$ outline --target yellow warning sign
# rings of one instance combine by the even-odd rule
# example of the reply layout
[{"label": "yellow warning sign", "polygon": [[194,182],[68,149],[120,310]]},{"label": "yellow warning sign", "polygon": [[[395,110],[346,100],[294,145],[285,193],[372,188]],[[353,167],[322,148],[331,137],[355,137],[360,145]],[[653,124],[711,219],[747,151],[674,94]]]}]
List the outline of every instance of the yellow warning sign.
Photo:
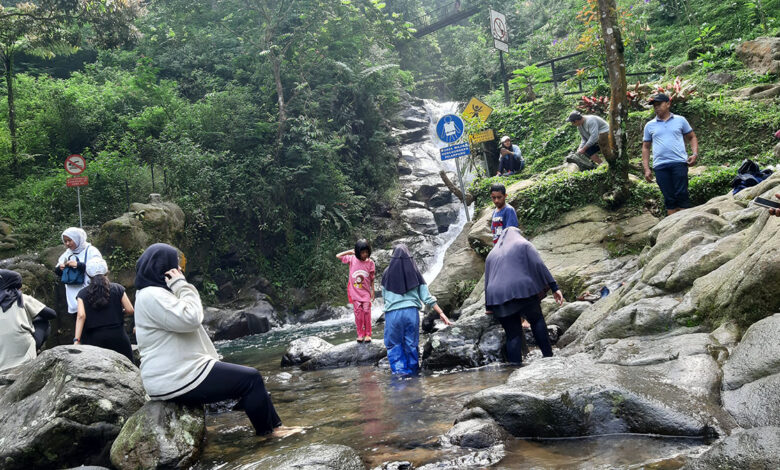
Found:
[{"label": "yellow warning sign", "polygon": [[494,109],[473,96],[466,106],[462,114],[466,117],[471,118],[478,117],[481,121],[485,122],[491,113]]},{"label": "yellow warning sign", "polygon": [[471,144],[475,144],[490,141],[495,139],[494,133],[492,129],[488,129],[483,131],[472,134],[469,135],[469,140]]}]

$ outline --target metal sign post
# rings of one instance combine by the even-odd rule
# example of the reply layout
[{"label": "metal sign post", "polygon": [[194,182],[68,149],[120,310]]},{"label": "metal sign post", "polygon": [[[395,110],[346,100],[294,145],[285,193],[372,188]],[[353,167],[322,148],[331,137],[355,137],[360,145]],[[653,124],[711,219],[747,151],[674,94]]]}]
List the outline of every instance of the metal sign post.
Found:
[{"label": "metal sign post", "polygon": [[[437,123],[436,130],[438,138],[445,143],[452,144],[460,140],[464,133],[465,126],[463,120],[455,114],[447,114],[439,119]],[[453,145],[440,149],[441,160],[456,159],[456,168],[463,199],[463,203],[467,220],[469,222],[471,221],[467,203],[466,202],[466,194],[459,162],[459,157],[470,154],[470,146],[467,142]]]},{"label": "metal sign post", "polygon": [[69,188],[75,186],[77,189],[78,211],[79,217],[79,227],[83,228],[82,217],[82,212],[80,198],[80,187],[88,185],[88,177],[84,176],[77,176],[85,171],[86,165],[86,160],[82,155],[74,154],[66,158],[65,165],[66,172],[74,176],[67,179],[66,184]]},{"label": "metal sign post", "polygon": [[504,97],[505,105],[510,106],[508,80],[506,74],[503,56],[504,52],[509,52],[508,42],[509,40],[507,23],[505,15],[496,11],[491,9],[490,12],[490,18],[491,32],[494,39],[494,47],[499,50],[500,66],[500,70],[504,91]]}]

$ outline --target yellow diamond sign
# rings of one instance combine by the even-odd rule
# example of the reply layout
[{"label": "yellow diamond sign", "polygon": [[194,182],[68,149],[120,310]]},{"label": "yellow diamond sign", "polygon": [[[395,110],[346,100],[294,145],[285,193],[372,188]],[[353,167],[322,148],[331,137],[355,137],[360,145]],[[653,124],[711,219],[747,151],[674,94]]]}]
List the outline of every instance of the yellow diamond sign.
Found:
[{"label": "yellow diamond sign", "polygon": [[493,109],[478,99],[473,96],[466,106],[462,114],[466,117],[471,118],[478,117],[481,121],[485,122],[491,113],[492,113]]}]

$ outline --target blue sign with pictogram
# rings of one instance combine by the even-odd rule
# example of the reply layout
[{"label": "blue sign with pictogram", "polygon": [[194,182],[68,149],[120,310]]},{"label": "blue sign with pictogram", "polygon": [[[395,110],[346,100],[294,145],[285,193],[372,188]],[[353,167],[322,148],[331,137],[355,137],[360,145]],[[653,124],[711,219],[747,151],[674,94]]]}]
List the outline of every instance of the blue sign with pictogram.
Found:
[{"label": "blue sign with pictogram", "polygon": [[439,119],[436,126],[437,135],[440,140],[446,143],[452,143],[458,141],[463,136],[464,128],[464,123],[462,119],[456,115],[452,114],[447,114]]},{"label": "blue sign with pictogram", "polygon": [[470,155],[470,147],[468,143],[463,143],[450,146],[440,149],[440,153],[442,161],[450,159],[457,158],[468,155]]}]

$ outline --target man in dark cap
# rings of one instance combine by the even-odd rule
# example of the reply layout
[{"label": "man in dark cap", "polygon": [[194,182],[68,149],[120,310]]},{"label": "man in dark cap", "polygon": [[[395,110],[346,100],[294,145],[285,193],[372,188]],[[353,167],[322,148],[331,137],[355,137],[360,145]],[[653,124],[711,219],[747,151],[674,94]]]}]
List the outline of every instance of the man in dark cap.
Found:
[{"label": "man in dark cap", "polygon": [[568,116],[567,121],[577,128],[581,136],[581,141],[576,152],[577,156],[584,156],[591,159],[594,167],[602,163],[602,161],[598,154],[600,152],[606,156],[605,152],[609,151],[609,143],[608,139],[609,131],[609,125],[605,120],[598,116],[592,115],[583,115],[575,110]]},{"label": "man in dark cap", "polygon": [[[688,167],[694,165],[698,156],[698,141],[693,129],[685,118],[670,112],[671,102],[669,96],[663,93],[658,93],[650,98],[649,103],[653,106],[656,117],[645,124],[642,151],[642,159],[645,177],[648,182],[652,182],[654,173],[663,196],[668,215],[674,214],[680,210],[691,206],[688,190]],[[689,157],[686,151],[686,141],[690,144],[692,153]],[[653,157],[653,171],[651,171],[649,160],[651,149]]]}]

